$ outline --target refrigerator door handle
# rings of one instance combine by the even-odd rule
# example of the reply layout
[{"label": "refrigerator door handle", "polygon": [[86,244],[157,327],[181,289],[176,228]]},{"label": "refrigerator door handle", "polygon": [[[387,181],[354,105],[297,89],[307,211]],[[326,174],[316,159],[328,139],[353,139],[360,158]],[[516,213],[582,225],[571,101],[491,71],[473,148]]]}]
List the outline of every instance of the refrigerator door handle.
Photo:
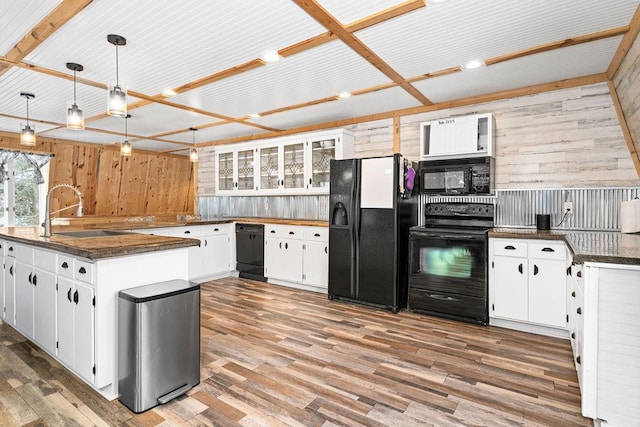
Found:
[{"label": "refrigerator door handle", "polygon": [[361,184],[360,179],[360,160],[354,160],[353,168],[352,187],[352,196],[351,201],[352,219],[350,229],[352,241],[352,262],[351,293],[353,298],[357,298],[359,294],[359,271],[360,233],[360,225],[361,221],[360,212],[360,188]]}]

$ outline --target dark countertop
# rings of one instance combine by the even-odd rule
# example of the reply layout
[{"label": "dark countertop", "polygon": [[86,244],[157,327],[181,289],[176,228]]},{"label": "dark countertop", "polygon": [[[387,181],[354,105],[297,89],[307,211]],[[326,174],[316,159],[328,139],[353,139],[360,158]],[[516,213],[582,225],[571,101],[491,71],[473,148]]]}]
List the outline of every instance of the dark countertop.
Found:
[{"label": "dark countertop", "polygon": [[[199,245],[200,241],[196,239],[182,238],[151,235],[139,233],[129,233],[109,236],[91,237],[73,237],[54,234],[49,238],[40,236],[41,227],[1,227],[0,232],[0,237],[6,240],[58,251],[93,260],[104,258],[115,257],[142,253],[153,252]],[[69,229],[65,227],[65,231]]]},{"label": "dark countertop", "polygon": [[227,218],[219,218],[204,220],[172,221],[129,221],[76,225],[63,225],[65,220],[52,220],[54,225],[53,229],[77,230],[82,229],[92,230],[99,229],[108,229],[112,230],[125,229],[129,230],[136,229],[175,227],[187,226],[210,225],[229,223],[235,222],[244,223],[253,223],[276,224],[302,226],[316,226],[329,227],[328,221],[318,220],[295,219],[275,218],[247,217],[229,217]]},{"label": "dark countertop", "polygon": [[578,263],[591,262],[636,265],[640,265],[640,233],[626,234],[613,231],[593,231],[555,230],[543,232],[532,229],[495,228],[489,232],[489,237],[498,238],[538,239],[547,240],[561,240],[567,244],[573,255],[574,262]]}]

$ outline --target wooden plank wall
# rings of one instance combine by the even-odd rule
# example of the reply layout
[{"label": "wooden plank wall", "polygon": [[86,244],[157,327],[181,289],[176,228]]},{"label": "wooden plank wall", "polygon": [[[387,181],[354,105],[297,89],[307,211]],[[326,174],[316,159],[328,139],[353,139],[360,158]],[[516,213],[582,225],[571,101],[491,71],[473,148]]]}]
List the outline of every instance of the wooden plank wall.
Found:
[{"label": "wooden plank wall", "polygon": [[620,102],[633,143],[636,153],[640,153],[640,36],[636,38],[614,77],[613,80]]},{"label": "wooden plank wall", "polygon": [[[40,137],[34,151],[55,153],[55,157],[50,161],[49,186],[64,183],[71,184],[79,188],[83,195],[84,215],[113,216],[111,215],[125,216],[175,214],[194,214],[194,201],[192,164],[187,157],[134,150],[132,157],[122,158],[117,147],[70,142]],[[75,204],[76,200],[73,192],[66,190],[58,190],[52,194],[51,211]],[[2,133],[0,137],[0,148],[21,149],[17,135]],[[75,216],[75,209],[61,212],[59,216]]]}]

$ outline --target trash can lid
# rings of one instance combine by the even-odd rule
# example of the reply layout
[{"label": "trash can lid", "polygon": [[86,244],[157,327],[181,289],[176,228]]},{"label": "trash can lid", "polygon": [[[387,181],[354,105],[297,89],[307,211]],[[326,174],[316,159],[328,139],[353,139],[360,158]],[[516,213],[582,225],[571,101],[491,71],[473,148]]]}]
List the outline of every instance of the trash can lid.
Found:
[{"label": "trash can lid", "polygon": [[121,290],[119,293],[120,298],[136,303],[140,303],[162,298],[166,298],[188,292],[196,291],[200,291],[200,285],[189,281],[176,279],[168,281]]}]

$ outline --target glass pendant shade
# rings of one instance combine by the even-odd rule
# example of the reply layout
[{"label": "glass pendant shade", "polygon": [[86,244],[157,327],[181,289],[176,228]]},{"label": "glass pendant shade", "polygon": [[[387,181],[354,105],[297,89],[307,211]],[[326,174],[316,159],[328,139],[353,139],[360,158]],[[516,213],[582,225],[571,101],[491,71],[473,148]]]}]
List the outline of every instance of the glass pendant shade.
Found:
[{"label": "glass pendant shade", "polygon": [[128,140],[124,140],[121,144],[120,154],[123,156],[127,157],[131,156],[132,151],[132,147],[129,141]]},{"label": "glass pendant shade", "polygon": [[68,104],[67,113],[67,128],[69,129],[80,130],[84,129],[84,119],[82,110],[78,106],[75,102],[70,101]]},{"label": "glass pendant shade", "polygon": [[195,148],[191,148],[190,151],[190,155],[189,157],[191,162],[198,162],[199,158],[197,149]]},{"label": "glass pendant shade", "polygon": [[119,84],[114,86],[109,86],[108,97],[107,114],[112,116],[121,117],[126,117],[127,113],[126,93],[127,93],[126,87],[122,88]]},{"label": "glass pendant shade", "polygon": [[20,141],[21,145],[28,146],[36,146],[35,128],[28,124],[21,127]]}]

